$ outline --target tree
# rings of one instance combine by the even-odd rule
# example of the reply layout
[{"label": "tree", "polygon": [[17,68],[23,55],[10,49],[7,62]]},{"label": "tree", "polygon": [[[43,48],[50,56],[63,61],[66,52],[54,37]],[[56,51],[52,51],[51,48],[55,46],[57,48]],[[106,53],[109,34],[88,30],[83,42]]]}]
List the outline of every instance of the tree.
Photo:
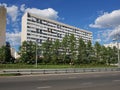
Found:
[{"label": "tree", "polygon": [[76,37],[75,39],[74,34],[71,34],[69,37],[69,53],[71,57],[69,58],[71,59],[70,63],[74,64],[76,59]]},{"label": "tree", "polygon": [[52,63],[54,64],[58,64],[59,62],[60,57],[59,59],[60,56],[60,43],[58,39],[53,43],[52,48]]},{"label": "tree", "polygon": [[86,54],[87,59],[86,57],[87,63],[92,63],[94,58],[94,52],[93,47],[91,41],[88,41],[86,45],[86,52],[87,56]]},{"label": "tree", "polygon": [[68,39],[68,35],[65,35],[65,38],[64,36],[61,43],[62,55],[63,63],[66,64],[67,60],[66,62],[68,51],[68,46],[69,44]]},{"label": "tree", "polygon": [[107,64],[108,62],[108,54],[109,52],[105,46],[101,46],[100,55],[100,59],[99,63],[102,64]]},{"label": "tree", "polygon": [[11,51],[10,47],[11,49],[11,47],[9,42],[6,42],[5,55],[5,61],[8,62],[13,62],[12,60]]},{"label": "tree", "polygon": [[38,45],[36,45],[36,48],[37,52],[36,50],[37,54],[36,52],[37,56],[37,61],[38,63],[42,63],[43,62],[42,51],[42,47]]},{"label": "tree", "polygon": [[3,46],[0,48],[0,63],[5,63],[5,48],[7,47]]},{"label": "tree", "polygon": [[80,38],[78,42],[78,57],[77,55],[78,58],[77,63],[80,64],[85,64],[86,62],[86,45],[82,38]]},{"label": "tree", "polygon": [[21,48],[20,46],[20,52],[19,53],[21,57],[22,58],[20,58],[22,62],[30,64],[28,63],[32,63],[31,64],[35,63],[35,59],[36,53],[35,54],[36,50],[36,43],[31,41],[24,41],[22,44]]},{"label": "tree", "polygon": [[112,54],[113,58],[112,63],[115,64],[118,62],[118,50],[114,45],[113,49],[113,53]]},{"label": "tree", "polygon": [[0,57],[1,63],[14,63],[15,58],[13,56],[12,58],[11,51],[11,47],[9,42],[6,42],[6,45],[1,47],[0,50]]},{"label": "tree", "polygon": [[108,65],[117,63],[118,58],[117,57],[117,48],[113,47],[114,48],[108,47],[107,50],[108,50],[107,53],[107,61]]},{"label": "tree", "polygon": [[43,55],[43,63],[46,64],[51,62],[52,50],[52,45],[53,45],[52,41],[48,40],[45,41],[47,42],[42,43],[42,47]]},{"label": "tree", "polygon": [[95,54],[96,60],[97,62],[96,63],[100,62],[100,58],[101,46],[99,43],[100,42],[96,42],[94,46]]}]

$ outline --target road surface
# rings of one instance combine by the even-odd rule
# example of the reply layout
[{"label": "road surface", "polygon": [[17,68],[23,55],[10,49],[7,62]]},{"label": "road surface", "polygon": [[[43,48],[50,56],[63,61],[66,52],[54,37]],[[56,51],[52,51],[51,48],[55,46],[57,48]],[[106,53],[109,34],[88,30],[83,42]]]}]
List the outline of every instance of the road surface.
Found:
[{"label": "road surface", "polygon": [[90,73],[74,74],[69,74],[53,75],[42,75],[26,76],[9,77],[0,77],[0,90],[120,90],[120,72],[106,72],[102,73]]}]

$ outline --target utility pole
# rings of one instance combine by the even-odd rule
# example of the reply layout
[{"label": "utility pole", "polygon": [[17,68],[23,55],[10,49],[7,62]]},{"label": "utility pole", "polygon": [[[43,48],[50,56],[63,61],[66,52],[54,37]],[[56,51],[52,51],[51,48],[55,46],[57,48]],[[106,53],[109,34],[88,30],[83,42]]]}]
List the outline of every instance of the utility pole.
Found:
[{"label": "utility pole", "polygon": [[120,69],[120,60],[119,49],[119,42],[118,41],[119,41],[117,37],[117,43],[118,53],[118,66]]},{"label": "utility pole", "polygon": [[[117,42],[117,46],[118,52],[117,50],[118,56],[118,68],[120,68],[120,57],[119,50],[119,46],[120,34],[118,32],[119,29],[116,30],[116,31],[113,39]],[[113,27],[115,26],[111,25],[107,24],[109,25],[108,26]]]},{"label": "utility pole", "polygon": [[115,40],[117,44],[117,48],[118,60],[118,66],[120,69],[120,60],[119,47],[119,36],[117,35],[115,39],[114,37],[114,42]]},{"label": "utility pole", "polygon": [[36,62],[35,60],[36,64],[35,62],[36,65],[36,69],[37,67],[37,39],[36,42]]}]

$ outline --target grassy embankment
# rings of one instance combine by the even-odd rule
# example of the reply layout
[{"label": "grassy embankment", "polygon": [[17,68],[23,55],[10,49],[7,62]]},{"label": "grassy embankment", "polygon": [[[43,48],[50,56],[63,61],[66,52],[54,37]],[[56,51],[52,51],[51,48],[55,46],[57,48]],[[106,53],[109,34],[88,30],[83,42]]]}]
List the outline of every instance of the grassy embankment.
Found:
[{"label": "grassy embankment", "polygon": [[[38,65],[37,68],[35,66],[35,65],[21,64],[0,64],[0,70],[4,69],[56,69],[69,68],[104,68],[117,67],[115,66],[101,65]],[[0,76],[18,76],[21,74],[0,74]]]},{"label": "grassy embankment", "polygon": [[[115,67],[115,66],[101,65],[39,65],[38,64],[37,69],[55,69],[68,68],[104,68],[111,67]],[[35,65],[21,64],[0,64],[0,69],[36,69]]]}]

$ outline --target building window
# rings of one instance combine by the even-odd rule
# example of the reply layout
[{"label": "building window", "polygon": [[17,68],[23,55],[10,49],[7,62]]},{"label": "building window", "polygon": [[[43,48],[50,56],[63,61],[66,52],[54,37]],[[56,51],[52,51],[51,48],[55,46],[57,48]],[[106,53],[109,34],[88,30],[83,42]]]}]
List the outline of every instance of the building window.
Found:
[{"label": "building window", "polygon": [[57,28],[61,29],[61,26],[59,25],[57,25]]},{"label": "building window", "polygon": [[40,34],[42,34],[42,29],[40,29]]},{"label": "building window", "polygon": [[27,26],[27,28],[30,28],[30,26]]},{"label": "building window", "polygon": [[39,29],[37,27],[36,29],[36,33],[39,33]]},{"label": "building window", "polygon": [[42,40],[40,38],[40,43],[42,43]]},{"label": "building window", "polygon": [[30,35],[30,33],[27,33],[27,35]]}]

